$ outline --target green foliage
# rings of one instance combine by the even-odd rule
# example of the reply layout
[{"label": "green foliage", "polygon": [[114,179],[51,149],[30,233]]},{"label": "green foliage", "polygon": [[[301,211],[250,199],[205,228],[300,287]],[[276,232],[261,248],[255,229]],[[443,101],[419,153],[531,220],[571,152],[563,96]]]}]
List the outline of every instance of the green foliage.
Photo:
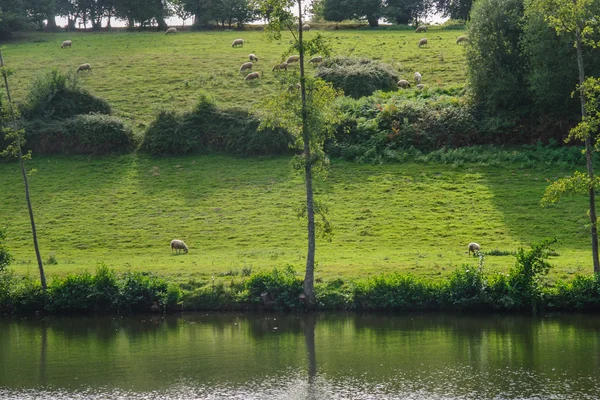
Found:
[{"label": "green foliage", "polygon": [[45,120],[37,119],[25,122],[25,128],[27,140],[26,148],[38,153],[49,154],[57,153],[70,154],[92,154],[96,155],[131,151],[135,146],[136,140],[132,131],[121,119],[113,116],[101,114],[85,114],[62,120]]},{"label": "green foliage", "polygon": [[5,244],[6,236],[5,228],[0,228],[0,273],[2,273],[10,264],[13,259],[13,257],[8,250]]},{"label": "green foliage", "polygon": [[71,118],[76,115],[93,113],[104,114],[111,114],[112,111],[110,105],[104,100],[92,95],[80,87],[77,76],[72,74],[67,75],[61,72],[57,69],[53,69],[45,75],[38,76],[33,82],[28,95],[21,110],[23,117],[29,120],[42,119],[42,120]]},{"label": "green foliage", "polygon": [[34,279],[29,276],[24,276],[11,288],[10,294],[11,298],[11,304],[15,313],[32,314],[36,312],[42,312],[46,310],[46,306],[48,303],[48,293],[42,289],[39,279]]},{"label": "green foliage", "polygon": [[443,285],[441,291],[441,303],[443,307],[459,310],[483,310],[489,307],[489,301],[487,291],[487,280],[483,272],[482,268],[475,268],[468,266],[463,266],[455,271]]},{"label": "green foliage", "polygon": [[283,154],[289,151],[291,140],[290,136],[283,127],[262,130],[258,129],[260,123],[257,117],[242,109],[222,109],[217,106],[212,98],[202,94],[197,104],[193,110],[180,114],[170,111],[162,111],[146,131],[140,148],[152,154],[164,155],[169,154],[173,155],[177,154],[222,152],[245,155]]},{"label": "green foliage", "polygon": [[473,6],[468,31],[470,42],[466,49],[467,65],[470,85],[476,104],[483,106],[486,110],[515,110],[527,104],[527,93],[526,78],[528,65],[520,50],[520,41],[522,33],[522,22],[524,10],[523,0],[479,0]]},{"label": "green foliage", "polygon": [[346,96],[350,96],[354,98],[372,95],[377,90],[388,91],[397,90],[398,73],[389,65],[378,61],[362,58],[335,57],[326,59],[321,63],[317,69],[315,76],[333,84],[335,88],[343,91]]},{"label": "green foliage", "polygon": [[260,272],[253,275],[246,281],[245,286],[247,293],[247,300],[252,303],[257,304],[266,303],[278,311],[291,310],[297,310],[301,308],[302,304],[299,297],[303,290],[302,285],[302,281],[296,278],[294,269],[288,265],[283,271],[276,268],[271,272]]},{"label": "green foliage", "polygon": [[350,310],[355,307],[354,292],[354,286],[347,284],[342,279],[338,278],[328,282],[316,284],[315,287],[317,302],[319,308],[330,310]]},{"label": "green foliage", "polygon": [[592,311],[597,311],[600,306],[600,274],[596,274],[592,276],[577,276],[570,282],[558,282],[555,289],[548,293],[548,298],[549,308],[561,310]]},{"label": "green foliage", "polygon": [[13,305],[12,301],[13,297],[13,291],[16,286],[18,279],[13,271],[7,270],[0,270],[0,314],[9,313],[13,311]]},{"label": "green foliage", "polygon": [[362,310],[401,310],[405,311],[435,309],[437,304],[437,290],[436,286],[410,275],[391,274],[389,275],[383,275],[356,282],[354,295],[355,307]]},{"label": "green foliage", "polygon": [[545,275],[549,272],[551,265],[546,261],[552,251],[550,246],[558,241],[555,237],[554,239],[547,239],[539,243],[532,244],[531,250],[527,251],[521,248],[517,251],[515,267],[510,270],[506,278],[502,276],[490,283],[492,297],[501,309],[509,310],[536,311],[543,307],[544,303],[544,295],[541,281],[541,277]]},{"label": "green foliage", "polygon": [[164,303],[164,298],[168,290],[168,285],[166,281],[150,274],[137,272],[128,272],[123,275],[123,280],[121,288],[121,294],[119,298],[119,308],[127,312],[133,313],[144,312],[148,312],[155,301],[159,302],[163,306],[168,305]]}]

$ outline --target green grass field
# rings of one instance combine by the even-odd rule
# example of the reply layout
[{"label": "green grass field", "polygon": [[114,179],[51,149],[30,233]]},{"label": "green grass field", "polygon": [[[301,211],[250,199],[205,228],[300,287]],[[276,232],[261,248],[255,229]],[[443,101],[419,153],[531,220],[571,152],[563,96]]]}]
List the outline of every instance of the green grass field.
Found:
[{"label": "green grass field", "polygon": [[[291,170],[288,158],[237,158],[222,156],[193,156],[173,158],[152,158],[137,154],[98,158],[74,157],[35,157],[27,166],[38,170],[29,178],[43,259],[53,256],[58,263],[46,265],[48,276],[55,276],[87,269],[92,271],[101,262],[119,271],[142,270],[170,276],[179,281],[205,279],[251,267],[255,271],[292,264],[298,271],[303,271],[306,249],[305,221],[297,219],[295,209],[303,199],[303,181]],[[329,205],[334,234],[332,242],[319,241],[317,251],[317,276],[326,280],[336,277],[361,277],[398,271],[433,278],[449,273],[462,264],[478,264],[466,252],[469,241],[481,242],[483,251],[499,250],[509,252],[543,238],[557,236],[562,242],[556,246],[559,255],[552,258],[552,278],[567,279],[577,273],[592,273],[585,198],[570,198],[557,206],[542,209],[538,203],[549,180],[566,175],[570,172],[553,166],[528,169],[508,164],[501,167],[471,166],[453,167],[448,165],[413,163],[371,166],[338,161],[333,163],[328,179],[317,183],[316,195]],[[1,164],[0,216],[8,229],[8,246],[15,256],[14,268],[18,273],[35,275],[37,271],[22,183],[17,163]],[[505,271],[514,264],[514,257],[487,255],[486,266],[490,271]],[[184,239],[191,249],[188,255],[172,255],[168,244],[172,238]]]},{"label": "green grass field", "polygon": [[[273,91],[277,84],[276,73],[270,71],[272,66],[279,62],[290,47],[292,36],[288,31],[280,41],[269,42],[263,32],[247,31],[243,32],[184,32],[168,36],[161,32],[148,33],[69,33],[32,35],[25,40],[4,44],[4,62],[17,73],[10,78],[16,101],[23,99],[33,78],[54,68],[75,72],[79,64],[88,62],[94,71],[79,73],[83,86],[93,93],[108,100],[119,116],[126,118],[137,130],[147,126],[160,109],[188,109],[195,103],[200,90],[212,94],[220,105],[248,107]],[[445,30],[433,28],[425,34],[411,31],[357,30],[323,31],[324,35],[329,39],[335,55],[348,55],[378,59],[391,64],[398,70],[400,77],[411,80],[416,70],[423,74],[423,82],[428,85],[445,87],[465,84],[464,48],[455,44],[455,38],[465,32],[458,30]],[[238,71],[241,64],[248,61],[248,53],[255,53],[260,59],[253,70],[264,72],[263,78],[257,81],[246,82]],[[243,48],[232,48],[230,43],[239,36],[247,41]],[[416,42],[426,35],[430,45],[419,49]],[[60,43],[68,38],[73,41],[73,48],[61,49]],[[316,35],[315,31],[306,32],[309,38]]]}]

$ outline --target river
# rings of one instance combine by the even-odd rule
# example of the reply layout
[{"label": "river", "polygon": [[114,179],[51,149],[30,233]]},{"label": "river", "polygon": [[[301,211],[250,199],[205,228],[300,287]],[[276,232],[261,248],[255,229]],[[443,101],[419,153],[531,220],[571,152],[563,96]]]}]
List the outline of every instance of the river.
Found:
[{"label": "river", "polygon": [[436,314],[322,314],[300,315],[217,313],[172,316],[33,317],[0,317],[0,399],[395,399],[453,399],[578,399],[600,399],[600,317],[592,315],[518,316],[484,316]]}]

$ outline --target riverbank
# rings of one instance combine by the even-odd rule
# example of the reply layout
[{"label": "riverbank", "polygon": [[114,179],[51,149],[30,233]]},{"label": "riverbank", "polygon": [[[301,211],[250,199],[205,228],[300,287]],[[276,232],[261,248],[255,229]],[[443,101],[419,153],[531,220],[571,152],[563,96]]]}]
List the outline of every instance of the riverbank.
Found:
[{"label": "riverbank", "polygon": [[[33,313],[68,314],[106,313],[112,314],[159,313],[183,311],[236,310],[299,312],[306,310],[301,279],[291,266],[266,272],[253,273],[247,270],[242,277],[213,277],[210,282],[190,282],[178,285],[148,273],[116,273],[103,265],[94,274],[86,273],[52,279],[46,292],[42,290],[37,280],[31,277],[18,277],[9,271],[0,274],[0,313],[29,314]],[[448,278],[441,278],[434,281],[403,274],[386,274],[364,279],[336,279],[316,284],[317,310],[380,311],[530,312],[551,311],[598,311],[600,304],[600,276],[578,276],[567,282],[560,281],[548,286],[542,279],[551,267],[547,261],[552,241],[546,241],[526,251],[522,249],[517,252],[515,266],[505,274],[490,274],[485,269],[485,256],[479,253],[479,266],[475,268],[464,266],[455,270]]]}]

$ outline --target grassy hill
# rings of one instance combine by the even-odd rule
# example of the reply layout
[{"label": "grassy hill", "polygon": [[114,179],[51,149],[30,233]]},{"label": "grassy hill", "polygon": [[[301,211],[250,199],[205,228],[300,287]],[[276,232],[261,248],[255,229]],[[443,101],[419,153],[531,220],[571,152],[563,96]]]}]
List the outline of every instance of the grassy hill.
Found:
[{"label": "grassy hill", "polygon": [[[24,98],[32,78],[53,68],[75,72],[79,64],[90,63],[93,71],[79,74],[84,87],[109,101],[118,115],[127,119],[139,129],[151,122],[158,110],[191,108],[201,90],[213,95],[221,105],[249,107],[276,88],[276,73],[270,71],[272,66],[281,61],[292,43],[292,34],[285,32],[281,41],[269,42],[263,32],[250,31],[238,32],[220,32],[184,32],[168,36],[161,32],[128,33],[124,32],[37,34],[20,41],[8,43],[4,46],[4,62],[17,73],[10,78],[16,101]],[[445,30],[433,28],[428,32],[416,34],[411,30],[346,30],[322,32],[332,45],[334,55],[368,57],[389,63],[397,69],[401,78],[412,80],[415,70],[423,74],[423,84],[445,87],[464,84],[465,76],[464,47],[455,44],[456,37],[465,32],[458,30]],[[241,63],[248,61],[248,53],[255,53],[260,59],[253,70],[263,72],[264,76],[258,81],[246,82],[238,71]],[[246,42],[243,48],[231,48],[232,41],[241,36]],[[420,37],[428,37],[429,45],[422,48],[416,47]],[[60,44],[67,39],[74,41],[72,48],[61,49]],[[311,31],[306,33],[310,39],[317,32]]]},{"label": "grassy hill", "polygon": [[[304,197],[302,180],[290,167],[288,158],[237,158],[222,156],[190,156],[174,158],[154,158],[136,155],[97,158],[77,157],[35,157],[27,166],[38,170],[31,177],[30,183],[43,260],[54,258],[57,264],[46,264],[48,276],[54,276],[87,269],[93,271],[100,262],[120,271],[131,270],[153,271],[183,281],[240,272],[245,267],[255,271],[292,264],[298,271],[303,270],[306,251],[305,221],[297,218],[295,210]],[[569,174],[567,169],[544,165],[524,169],[520,163],[497,166],[408,163],[372,166],[338,161],[333,163],[329,177],[316,185],[316,196],[330,206],[329,216],[335,228],[332,242],[319,241],[317,251],[317,276],[326,280],[337,277],[360,277],[395,271],[433,278],[447,274],[462,264],[477,265],[477,260],[466,255],[467,243],[478,241],[485,252],[505,255],[487,255],[486,267],[493,271],[505,271],[514,264],[514,257],[505,254],[544,238],[556,236],[562,241],[556,246],[558,254],[550,261],[558,267],[551,271],[552,278],[567,279],[575,273],[592,273],[585,198],[571,198],[554,207],[542,209],[538,203],[549,180]],[[2,224],[8,227],[8,246],[16,257],[14,268],[20,274],[37,273],[21,179],[17,164],[0,164],[1,185],[0,196]],[[175,238],[183,239],[191,247],[188,255],[172,255],[168,243]]]}]

